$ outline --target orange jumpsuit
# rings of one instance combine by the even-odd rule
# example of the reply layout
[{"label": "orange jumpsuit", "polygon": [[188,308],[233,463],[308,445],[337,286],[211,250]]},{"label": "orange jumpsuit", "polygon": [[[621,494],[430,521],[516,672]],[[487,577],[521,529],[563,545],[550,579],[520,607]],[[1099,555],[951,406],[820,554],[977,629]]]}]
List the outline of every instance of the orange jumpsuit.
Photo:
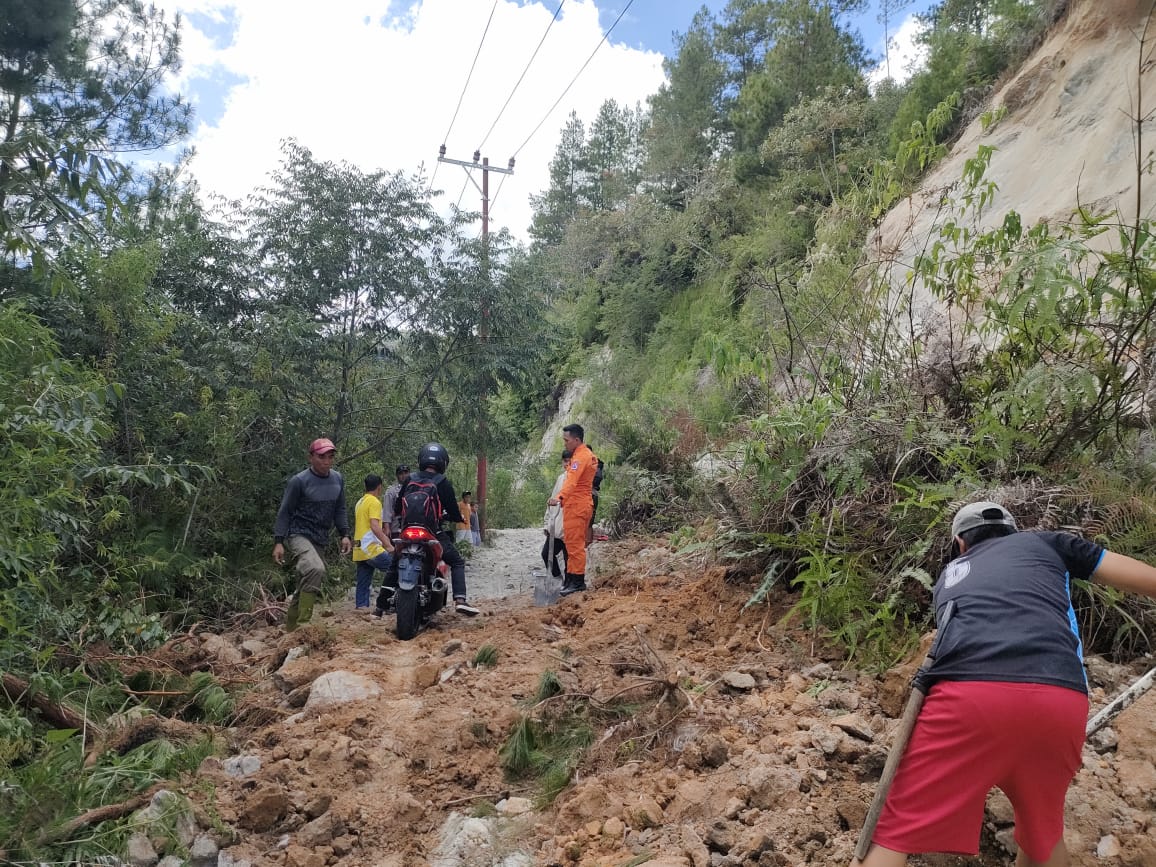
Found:
[{"label": "orange jumpsuit", "polygon": [[566,567],[569,574],[584,576],[586,564],[586,532],[593,514],[593,481],[597,468],[597,459],[589,447],[582,443],[575,450],[567,466],[565,480],[557,498],[562,502],[563,536],[567,553]]}]

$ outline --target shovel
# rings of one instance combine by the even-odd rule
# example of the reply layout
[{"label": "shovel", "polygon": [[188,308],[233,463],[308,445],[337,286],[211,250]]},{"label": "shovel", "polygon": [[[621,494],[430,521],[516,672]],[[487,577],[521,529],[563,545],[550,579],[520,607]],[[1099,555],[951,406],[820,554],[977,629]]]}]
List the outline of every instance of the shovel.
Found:
[{"label": "shovel", "polygon": [[552,567],[555,561],[555,549],[556,537],[554,531],[554,522],[557,506],[547,506],[547,531],[548,535],[547,562],[545,572],[536,575],[534,601],[535,606],[542,607],[555,604],[560,597],[561,581],[553,576],[553,571]]},{"label": "shovel", "polygon": [[912,689],[895,734],[894,740],[887,757],[881,777],[858,839],[854,852],[855,859],[860,862],[866,857],[888,793],[909,740],[925,697],[918,681],[935,660],[944,631],[955,612],[955,600],[950,600],[945,605],[944,612],[935,637],[926,657],[913,679]]}]

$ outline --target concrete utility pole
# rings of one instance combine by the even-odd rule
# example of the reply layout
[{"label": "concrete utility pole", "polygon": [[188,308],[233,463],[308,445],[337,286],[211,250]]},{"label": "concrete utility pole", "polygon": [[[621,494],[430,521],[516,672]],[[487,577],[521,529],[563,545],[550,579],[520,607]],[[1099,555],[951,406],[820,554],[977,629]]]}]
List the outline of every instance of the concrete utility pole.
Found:
[{"label": "concrete utility pole", "polygon": [[[474,152],[472,162],[446,158],[446,144],[439,147],[438,162],[461,166],[481,193],[482,209],[483,274],[487,283],[489,279],[488,261],[489,213],[489,172],[513,175],[515,159],[511,156],[506,169],[490,166],[488,158],[482,158],[479,149]],[[476,498],[480,531],[484,533],[487,525],[487,477],[488,463],[485,445],[487,433],[487,421],[485,409],[486,393],[480,393],[479,397],[479,450],[477,456],[477,467]],[[489,310],[483,297],[479,330],[479,338],[484,344],[489,338]],[[480,188],[473,178],[473,169],[481,169],[482,181]]]}]

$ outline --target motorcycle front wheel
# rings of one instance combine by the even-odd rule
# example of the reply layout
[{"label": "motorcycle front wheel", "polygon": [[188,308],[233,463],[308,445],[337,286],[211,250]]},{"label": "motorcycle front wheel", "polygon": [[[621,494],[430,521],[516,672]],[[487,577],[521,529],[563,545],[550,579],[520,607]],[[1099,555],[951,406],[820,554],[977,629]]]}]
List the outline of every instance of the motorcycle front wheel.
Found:
[{"label": "motorcycle front wheel", "polygon": [[418,588],[408,589],[399,589],[395,597],[396,611],[396,634],[399,640],[406,641],[413,639],[417,633],[419,625],[418,612],[419,607]]}]

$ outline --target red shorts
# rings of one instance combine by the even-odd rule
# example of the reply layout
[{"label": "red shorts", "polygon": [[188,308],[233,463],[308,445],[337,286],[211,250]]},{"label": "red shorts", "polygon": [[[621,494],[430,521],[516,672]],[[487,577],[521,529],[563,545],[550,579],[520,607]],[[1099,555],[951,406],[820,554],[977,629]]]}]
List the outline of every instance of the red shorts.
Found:
[{"label": "red shorts", "polygon": [[872,841],[894,851],[911,854],[937,852],[977,855],[987,793],[995,785],[1007,795],[1015,810],[1015,841],[1033,861],[1045,861],[1063,836],[1065,791],[1080,768],[1088,710],[1086,694],[1058,686],[1001,682],[942,682],[933,687],[924,703],[895,778]]}]

